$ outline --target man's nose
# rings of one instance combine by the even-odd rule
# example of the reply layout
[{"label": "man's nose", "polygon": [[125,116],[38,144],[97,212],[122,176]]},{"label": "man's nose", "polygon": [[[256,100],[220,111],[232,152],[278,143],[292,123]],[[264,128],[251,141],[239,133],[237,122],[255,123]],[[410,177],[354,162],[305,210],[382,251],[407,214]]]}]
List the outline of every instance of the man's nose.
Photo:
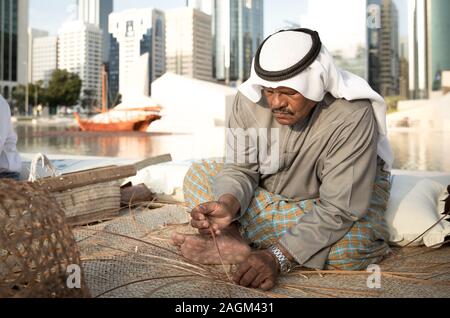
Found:
[{"label": "man's nose", "polygon": [[271,108],[275,110],[278,109],[282,108],[287,106],[287,104],[283,97],[282,99],[282,97],[281,94],[277,93],[274,93],[273,96],[271,103]]}]

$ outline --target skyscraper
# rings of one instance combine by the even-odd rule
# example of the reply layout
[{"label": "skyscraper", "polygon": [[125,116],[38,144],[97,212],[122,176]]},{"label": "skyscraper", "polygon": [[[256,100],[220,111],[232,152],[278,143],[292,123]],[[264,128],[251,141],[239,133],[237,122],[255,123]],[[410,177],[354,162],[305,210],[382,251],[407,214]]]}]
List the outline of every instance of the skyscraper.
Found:
[{"label": "skyscraper", "polygon": [[428,61],[427,45],[428,41],[427,30],[427,7],[426,0],[412,0],[408,2],[408,33],[409,37],[408,41],[409,69],[409,97],[415,99],[427,98],[428,94],[429,81],[428,76],[428,69],[427,65]]},{"label": "skyscraper", "polygon": [[227,83],[234,82],[240,83],[246,80],[250,74],[252,59],[259,45],[264,39],[264,0],[190,0],[187,5],[212,15],[213,53],[213,75],[216,79]]},{"label": "skyscraper", "polygon": [[373,21],[373,23],[368,24],[367,37],[368,61],[368,81],[372,88],[378,92],[380,92],[380,54],[381,49],[380,45],[381,31],[381,0],[368,0],[368,5],[367,9],[368,17],[368,21]]},{"label": "skyscraper", "polygon": [[446,15],[450,12],[450,2],[439,0],[412,0],[408,2],[409,32],[409,89],[411,98],[427,98],[433,91],[441,89],[442,71],[450,70],[450,42],[447,37],[450,32],[450,22]]},{"label": "skyscraper", "polygon": [[263,0],[214,0],[213,7],[213,39],[214,43],[213,54],[213,71],[215,79],[227,82],[243,82],[249,77],[251,68],[252,59],[259,45],[264,40],[263,25],[264,10],[263,5]]},{"label": "skyscraper", "polygon": [[110,53],[108,69],[108,103],[109,107],[115,106],[119,101],[119,67],[120,59],[119,44],[116,38],[115,38],[110,34],[111,38]]},{"label": "skyscraper", "polygon": [[88,95],[99,102],[101,94],[101,75],[102,53],[102,31],[95,24],[88,24],[81,21],[72,21],[64,24],[58,33],[59,37],[58,54],[58,68],[67,70],[69,72],[78,74],[82,81],[81,98]]},{"label": "skyscraper", "polygon": [[212,7],[214,0],[187,0],[187,6],[191,8],[199,10],[209,15],[212,15]]},{"label": "skyscraper", "polygon": [[[150,83],[165,73],[165,17],[162,11],[151,8],[145,9],[133,9],[120,12],[115,12],[109,15],[109,31],[117,41],[118,49],[119,71],[119,91],[121,95],[129,94],[133,94],[133,85],[136,72],[140,72],[144,68],[148,67],[148,90],[147,94],[150,95]],[[140,65],[141,57],[148,52],[148,58],[147,65]],[[110,69],[110,72],[115,70]]]},{"label": "skyscraper", "polygon": [[408,47],[407,42],[407,38],[403,37],[402,38],[400,42],[400,67],[399,90],[399,94],[402,98],[407,99],[409,98],[409,66],[407,50]]},{"label": "skyscraper", "polygon": [[27,32],[28,26],[28,0],[0,0],[0,92],[6,99],[10,99],[12,91],[17,84],[25,85],[27,83],[28,45],[28,36]]},{"label": "skyscraper", "polygon": [[28,83],[32,83],[33,81],[33,71],[34,67],[33,63],[34,43],[36,39],[43,37],[47,37],[49,33],[46,31],[32,28],[28,28],[28,70],[28,74],[27,78]]},{"label": "skyscraper", "polygon": [[34,39],[33,43],[32,58],[32,78],[30,82],[34,83],[38,81],[43,81],[44,85],[47,85],[53,72],[58,66],[57,52],[58,48],[58,41],[57,37],[53,36],[47,36],[45,37],[41,37]]},{"label": "skyscraper", "polygon": [[166,71],[208,81],[212,80],[212,45],[211,22],[211,16],[196,9],[184,7],[167,11],[165,12],[166,24]]},{"label": "skyscraper", "polygon": [[400,74],[399,51],[398,10],[392,0],[368,0],[368,20],[380,21],[380,24],[374,23],[368,23],[367,39],[368,43],[368,81],[372,88],[384,96],[393,96],[399,94],[399,78]]},{"label": "skyscraper", "polygon": [[450,70],[450,20],[448,16],[450,13],[450,1],[446,0],[427,0],[428,22],[428,37],[429,41],[428,46],[428,76],[429,90],[441,90],[442,71]]},{"label": "skyscraper", "polygon": [[102,36],[103,42],[103,53],[102,62],[106,63],[109,62],[110,46],[110,42],[111,38],[108,31],[108,20],[109,16],[113,11],[113,0],[77,0],[78,10],[78,19],[86,23],[94,24],[100,28],[103,32]]}]

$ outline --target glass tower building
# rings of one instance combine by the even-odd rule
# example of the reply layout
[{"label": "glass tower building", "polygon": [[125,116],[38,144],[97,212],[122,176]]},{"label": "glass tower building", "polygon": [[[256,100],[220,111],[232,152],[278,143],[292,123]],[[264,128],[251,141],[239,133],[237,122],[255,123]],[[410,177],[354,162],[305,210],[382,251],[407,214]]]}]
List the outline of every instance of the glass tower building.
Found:
[{"label": "glass tower building", "polygon": [[399,94],[399,83],[400,71],[398,21],[398,11],[393,0],[368,0],[367,6],[368,21],[372,21],[375,23],[368,23],[367,37],[368,47],[368,81],[372,88],[383,96],[393,96]]},{"label": "glass tower building", "polygon": [[0,0],[0,92],[6,99],[10,99],[12,91],[17,84],[26,84],[27,80],[28,46],[28,35],[27,31],[28,25],[28,0]]},{"label": "glass tower building", "polygon": [[250,74],[252,59],[259,45],[264,39],[263,21],[264,13],[263,0],[213,0],[212,6],[213,44],[213,75],[216,79],[227,83],[232,82],[240,83],[246,80]]},{"label": "glass tower building", "polygon": [[109,107],[113,107],[118,103],[119,99],[119,61],[120,57],[119,48],[119,44],[116,38],[114,38],[110,33],[110,51],[108,71],[108,103]]},{"label": "glass tower building", "polygon": [[[117,95],[114,91],[116,88],[121,95],[133,95],[135,90],[137,74],[144,69],[148,69],[145,86],[147,91],[143,93],[150,95],[151,83],[156,79],[165,73],[165,19],[164,12],[151,8],[144,9],[133,9],[112,13],[109,18],[109,30],[112,34],[111,61],[109,70],[110,74],[110,90],[113,90],[112,94]],[[146,53],[149,59],[142,64],[142,58]]]},{"label": "glass tower building", "polygon": [[410,0],[408,3],[408,34],[409,84],[409,97],[415,99],[422,99],[427,97],[429,84],[427,61],[428,61],[427,45],[428,41],[427,30],[427,0]]},{"label": "glass tower building", "polygon": [[429,78],[428,81],[431,90],[441,90],[441,72],[445,70],[450,70],[450,21],[449,17],[450,11],[450,1],[446,0],[429,0],[427,8],[428,12],[428,59],[429,57],[428,66],[428,74]]},{"label": "glass tower building", "polygon": [[101,29],[103,33],[102,37],[103,41],[103,57],[102,59],[104,63],[109,62],[110,44],[111,46],[110,39],[111,41],[110,35],[108,31],[108,22],[109,16],[113,11],[113,0],[77,0],[78,10],[78,19],[86,23],[93,24],[97,26]]}]

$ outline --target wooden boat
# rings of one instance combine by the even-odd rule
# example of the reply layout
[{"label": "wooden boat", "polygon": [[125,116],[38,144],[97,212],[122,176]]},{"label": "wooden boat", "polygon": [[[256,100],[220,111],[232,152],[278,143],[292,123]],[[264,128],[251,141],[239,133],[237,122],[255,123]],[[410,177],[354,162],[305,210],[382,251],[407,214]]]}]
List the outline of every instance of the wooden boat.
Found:
[{"label": "wooden boat", "polygon": [[[112,132],[123,131],[135,131],[146,132],[149,126],[152,122],[161,118],[162,117],[158,114],[161,109],[159,106],[148,106],[149,101],[147,97],[140,100],[132,101],[130,103],[132,107],[121,105],[116,106],[114,109],[107,111],[107,72],[104,64],[102,67],[102,110],[101,114],[97,115],[90,119],[82,119],[78,113],[74,113],[75,118],[79,128],[83,131]],[[134,105],[142,105],[138,107],[134,107]]]},{"label": "wooden boat", "polygon": [[135,131],[146,132],[149,126],[152,122],[161,118],[161,116],[156,114],[142,115],[135,118],[121,121],[100,122],[96,122],[92,120],[86,119],[81,119],[78,113],[74,113],[75,118],[77,123],[79,127],[82,131],[95,131],[99,132],[101,131],[105,132],[120,131]]}]

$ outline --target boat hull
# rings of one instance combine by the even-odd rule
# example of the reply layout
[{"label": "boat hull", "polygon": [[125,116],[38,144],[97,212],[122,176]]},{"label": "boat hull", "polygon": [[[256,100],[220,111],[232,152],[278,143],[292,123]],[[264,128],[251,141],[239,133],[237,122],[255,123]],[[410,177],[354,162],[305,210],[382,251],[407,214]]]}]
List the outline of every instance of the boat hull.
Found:
[{"label": "boat hull", "polygon": [[152,122],[161,118],[160,115],[153,114],[143,117],[132,120],[113,122],[104,123],[94,122],[92,120],[88,120],[81,119],[79,115],[75,113],[75,118],[77,123],[79,127],[82,131],[110,132],[125,131],[133,131],[146,132],[149,126]]}]

